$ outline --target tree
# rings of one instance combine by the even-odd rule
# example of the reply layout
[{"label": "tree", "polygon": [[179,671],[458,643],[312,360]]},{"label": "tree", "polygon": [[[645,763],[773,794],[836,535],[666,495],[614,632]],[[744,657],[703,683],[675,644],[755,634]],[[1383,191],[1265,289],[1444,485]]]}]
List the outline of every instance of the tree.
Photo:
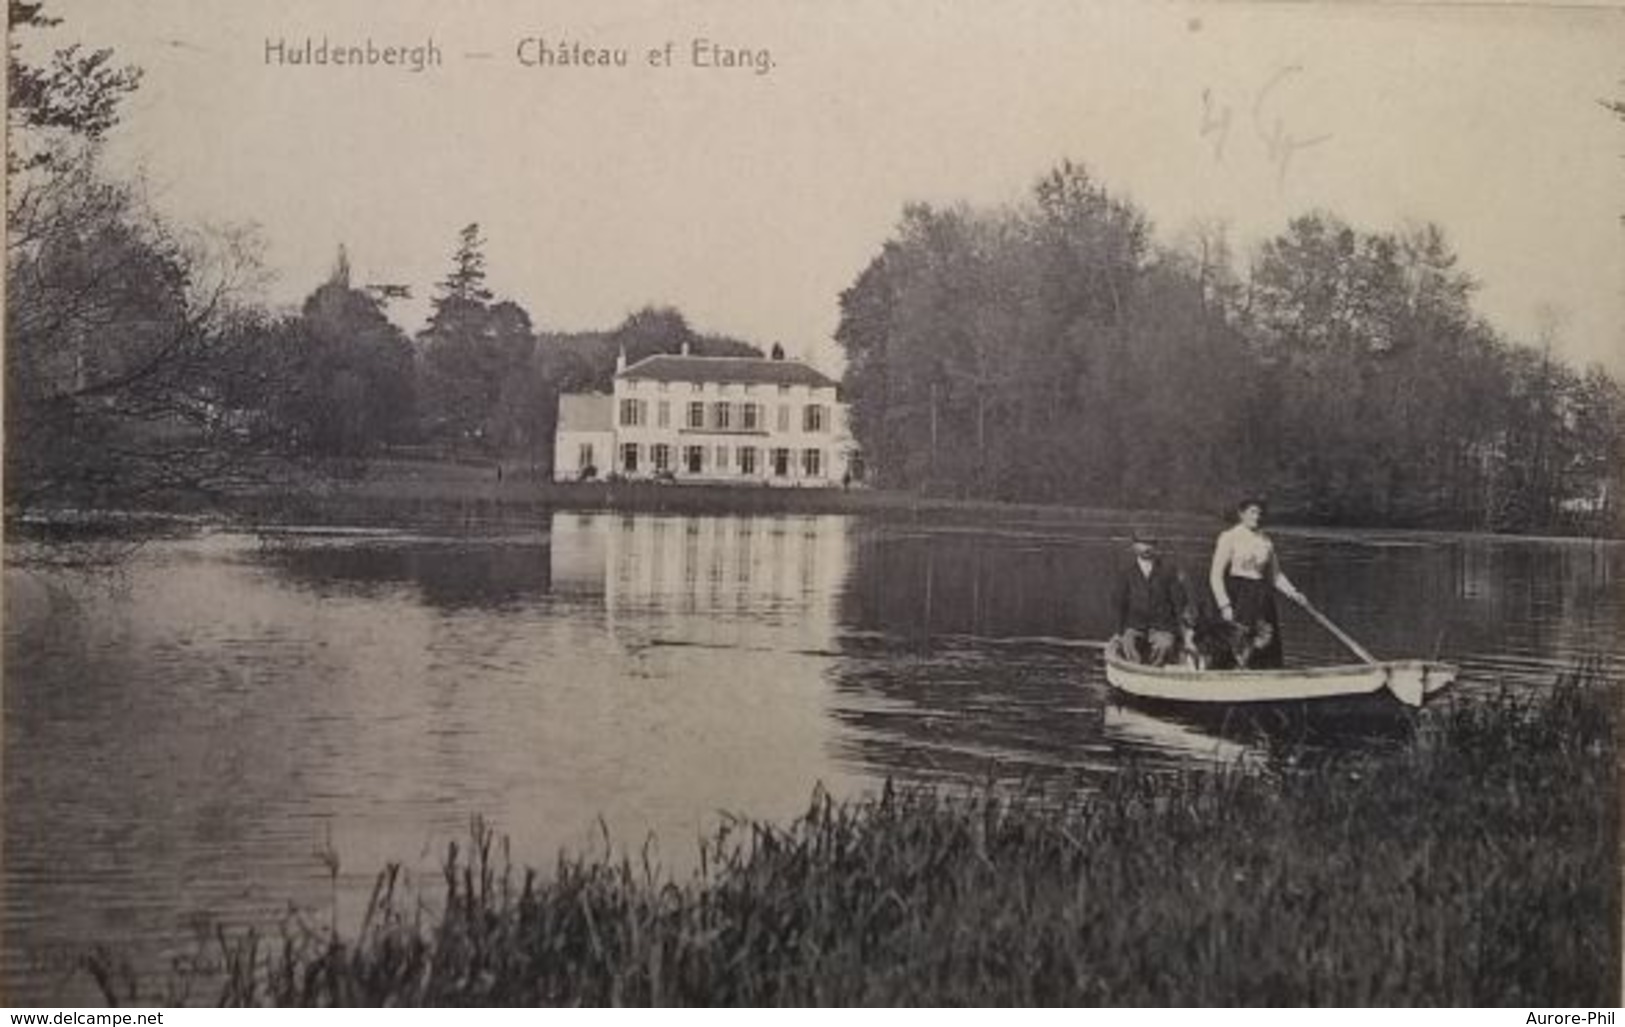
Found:
[{"label": "tree", "polygon": [[1572,456],[1567,471],[1569,497],[1579,501],[1573,526],[1595,535],[1625,533],[1625,388],[1602,368],[1594,365],[1575,384],[1572,395]]},{"label": "tree", "polygon": [[1216,249],[1209,252],[1205,279],[1201,257],[1172,252],[1159,255],[1139,278],[1128,298],[1128,343],[1119,380],[1123,383],[1121,420],[1128,430],[1122,443],[1123,504],[1139,508],[1215,510],[1233,502],[1248,483],[1260,480],[1261,469],[1245,412],[1254,404],[1255,362],[1242,333],[1225,318],[1212,290],[1214,278],[1228,273]]},{"label": "tree", "polygon": [[406,441],[414,431],[416,422],[413,352],[404,334],[386,318],[380,302],[371,292],[352,286],[347,254],[341,246],[332,276],[305,300],[297,329],[298,383],[288,394],[282,413],[303,451],[326,456],[363,457],[388,444]]},{"label": "tree", "polygon": [[683,314],[675,308],[649,305],[629,314],[611,334],[611,345],[619,352],[623,352],[629,365],[656,353],[677,353],[694,342],[695,335]]},{"label": "tree", "polygon": [[1123,442],[1142,437],[1123,422],[1136,297],[1147,273],[1148,222],[1131,204],[1104,191],[1079,164],[1064,163],[1038,182],[1027,205],[991,211],[908,206],[896,234],[842,297],[842,318],[835,337],[847,351],[847,387],[857,438],[882,481],[897,486],[1008,498],[1110,502],[1121,500],[1129,458]]},{"label": "tree", "polygon": [[[567,349],[556,344],[564,340],[554,340],[553,354],[549,359],[563,377],[555,379],[557,386],[566,390],[610,391],[619,355],[624,354],[629,365],[649,356],[662,353],[679,354],[685,346],[692,355],[761,357],[761,351],[748,343],[725,335],[696,333],[680,310],[670,306],[648,304],[629,314],[616,328],[604,333],[591,333],[571,339]],[[583,362],[588,372],[583,380],[576,374]]]},{"label": "tree", "polygon": [[44,3],[9,0],[8,101],[9,138],[8,175],[30,168],[39,169],[58,159],[48,145],[54,138],[65,135],[96,144],[117,123],[120,103],[138,87],[142,71],[132,66],[114,67],[110,48],[85,52],[77,45],[56,51],[47,67],[32,66],[21,58],[18,41],[20,29],[41,29],[58,25],[61,20],[43,14]]},{"label": "tree", "polygon": [[129,187],[104,181],[87,151],[72,165],[59,164],[29,199],[28,219],[8,245],[6,460],[8,503],[14,507],[51,506],[128,507],[216,498],[269,472],[262,458],[282,450],[285,438],[264,414],[286,377],[280,353],[258,345],[251,335],[262,320],[238,299],[258,273],[257,251],[247,235],[182,235],[145,209]]},{"label": "tree", "polygon": [[906,207],[896,235],[842,298],[842,318],[835,337],[848,353],[847,388],[856,435],[878,480],[890,486],[927,489],[962,486],[963,469],[955,465],[963,451],[958,445],[957,397],[951,392],[946,360],[949,350],[960,349],[967,306],[958,290],[970,275],[969,211],[939,211],[920,203]]},{"label": "tree", "polygon": [[1200,224],[1175,248],[1154,247],[1145,215],[1073,164],[1064,163],[1039,180],[1028,202],[995,210],[908,205],[894,233],[843,294],[836,339],[845,350],[853,431],[882,484],[971,496],[1152,508],[1215,509],[1244,491],[1262,490],[1288,515],[1339,522],[1550,529],[1591,501],[1618,460],[1618,390],[1606,376],[1579,377],[1538,350],[1504,341],[1472,311],[1475,284],[1436,225],[1365,232],[1324,211],[1302,215],[1260,247],[1247,275],[1238,274],[1221,228]]},{"label": "tree", "polygon": [[485,258],[483,250],[486,240],[481,237],[478,223],[469,223],[459,233],[459,243],[453,257],[453,268],[446,279],[439,283],[440,295],[435,306],[435,315],[439,316],[449,307],[454,309],[459,304],[486,305],[494,298],[485,285]]},{"label": "tree", "polygon": [[1322,211],[1294,219],[1283,234],[1265,243],[1251,274],[1250,330],[1270,384],[1270,406],[1256,415],[1274,429],[1260,434],[1271,453],[1270,477],[1290,501],[1317,518],[1370,523],[1459,524],[1473,488],[1468,478],[1476,454],[1492,444],[1481,411],[1490,398],[1477,393],[1470,403],[1460,385],[1476,381],[1482,355],[1470,304],[1475,282],[1457,268],[1457,259],[1437,226],[1415,226],[1399,232],[1368,233]]},{"label": "tree", "polygon": [[1121,504],[1136,464],[1134,452],[1145,440],[1145,432],[1161,429],[1128,423],[1125,407],[1132,390],[1133,293],[1141,286],[1150,253],[1150,222],[1131,202],[1112,194],[1080,165],[1066,162],[1041,179],[1035,190],[1034,234],[1041,253],[1042,334],[1057,340],[1051,361],[1063,386],[1064,434],[1070,438],[1049,474],[1072,482],[1074,501]]},{"label": "tree", "polygon": [[628,315],[610,334],[610,347],[614,354],[624,352],[629,364],[659,353],[681,353],[686,346],[690,354],[702,356],[761,356],[760,349],[725,335],[696,333],[682,312],[671,306],[648,304]]},{"label": "tree", "polygon": [[[5,454],[8,512],[31,508],[124,509],[208,502],[273,475],[288,439],[271,413],[287,376],[286,352],[266,342],[274,328],[247,300],[261,275],[256,238],[244,231],[199,232],[179,229],[146,207],[136,187],[110,178],[99,165],[99,140],[116,121],[119,103],[137,82],[138,71],[111,67],[109,52],[60,51],[50,69],[33,68],[20,59],[14,38],[7,71],[13,84],[13,152],[33,155],[8,163]],[[9,15],[14,30],[50,25],[37,4],[12,2]]]},{"label": "tree", "polygon": [[520,426],[531,422],[521,408],[512,383],[531,363],[536,343],[529,313],[511,301],[492,302],[494,297],[485,284],[484,242],[475,223],[461,230],[450,274],[439,284],[429,323],[419,339],[422,353],[422,396],[427,430],[430,436],[453,446],[470,446],[489,455],[531,442],[529,430]]}]

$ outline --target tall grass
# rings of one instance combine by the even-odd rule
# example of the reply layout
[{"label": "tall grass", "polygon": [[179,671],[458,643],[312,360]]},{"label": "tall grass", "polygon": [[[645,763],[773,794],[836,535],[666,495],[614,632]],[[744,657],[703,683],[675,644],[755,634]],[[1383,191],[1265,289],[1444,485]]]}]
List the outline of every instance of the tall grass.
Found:
[{"label": "tall grass", "polygon": [[791,824],[732,823],[705,845],[701,870],[679,883],[631,860],[562,856],[549,877],[514,869],[486,827],[448,852],[434,912],[407,893],[394,866],[381,873],[364,926],[350,939],[316,926],[223,938],[210,992],[191,997],[229,1004],[1346,1004],[1613,1005],[1619,998],[1620,920],[1616,690],[1584,674],[1531,697],[1506,694],[1438,710],[1404,751],[1267,769],[1123,773],[1088,795],[959,793],[888,787],[872,799],[842,803],[820,793]]}]

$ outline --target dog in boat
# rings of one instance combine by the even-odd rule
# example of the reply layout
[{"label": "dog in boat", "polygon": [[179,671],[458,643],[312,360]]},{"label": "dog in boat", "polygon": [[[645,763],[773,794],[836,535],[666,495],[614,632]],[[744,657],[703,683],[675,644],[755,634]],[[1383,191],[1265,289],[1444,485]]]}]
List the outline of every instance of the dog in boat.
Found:
[{"label": "dog in boat", "polygon": [[1197,670],[1223,670],[1246,669],[1256,654],[1269,647],[1275,630],[1268,622],[1260,622],[1254,629],[1215,616],[1193,614],[1185,618],[1182,628],[1181,662],[1186,668]]}]

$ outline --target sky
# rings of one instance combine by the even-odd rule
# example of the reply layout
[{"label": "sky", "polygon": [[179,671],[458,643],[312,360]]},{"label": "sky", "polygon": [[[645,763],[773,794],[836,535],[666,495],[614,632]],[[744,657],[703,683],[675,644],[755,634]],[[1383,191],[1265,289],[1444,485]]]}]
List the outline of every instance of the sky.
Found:
[{"label": "sky", "polygon": [[[273,304],[294,305],[326,276],[342,243],[360,281],[410,284],[414,300],[391,305],[391,317],[415,332],[466,222],[482,224],[493,291],[522,303],[543,330],[607,329],[646,303],[676,305],[696,328],[772,343],[838,372],[838,298],[891,235],[906,203],[1017,203],[1046,170],[1070,158],[1148,213],[1162,242],[1175,244],[1201,222],[1223,222],[1242,254],[1307,210],[1326,209],[1369,231],[1436,221],[1480,284],[1477,308],[1505,332],[1531,342],[1549,325],[1557,353],[1625,373],[1625,130],[1597,101],[1625,95],[1625,8],[1483,4],[1013,2],[974,5],[966,0],[688,0],[684,2],[257,0],[54,0],[63,24],[27,44],[110,46],[146,73],[109,145],[113,163],[145,174],[158,207],[185,222],[260,226]],[[267,44],[302,50],[306,43],[437,48],[438,67],[293,65],[267,57]],[[540,51],[570,45],[627,50],[627,67],[526,66]],[[694,40],[771,58],[772,66],[694,67]],[[649,63],[670,41],[673,67]]]}]

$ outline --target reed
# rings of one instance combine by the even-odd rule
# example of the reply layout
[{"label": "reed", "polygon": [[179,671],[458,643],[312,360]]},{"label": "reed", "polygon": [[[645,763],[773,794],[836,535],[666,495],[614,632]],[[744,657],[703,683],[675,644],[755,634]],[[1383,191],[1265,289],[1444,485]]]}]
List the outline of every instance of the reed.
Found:
[{"label": "reed", "polygon": [[704,844],[700,870],[679,882],[634,859],[562,855],[550,875],[515,868],[489,828],[476,824],[470,845],[449,847],[437,896],[424,902],[391,866],[380,874],[363,926],[348,938],[327,926],[289,925],[277,935],[221,935],[214,961],[170,982],[171,995],[229,1004],[1307,1004],[1614,1005],[1620,992],[1617,689],[1584,672],[1536,694],[1509,692],[1436,710],[1400,751],[1215,770],[1125,771],[1089,793],[987,789],[963,792],[888,786],[870,798],[842,803],[820,792],[793,823],[730,822]]}]

